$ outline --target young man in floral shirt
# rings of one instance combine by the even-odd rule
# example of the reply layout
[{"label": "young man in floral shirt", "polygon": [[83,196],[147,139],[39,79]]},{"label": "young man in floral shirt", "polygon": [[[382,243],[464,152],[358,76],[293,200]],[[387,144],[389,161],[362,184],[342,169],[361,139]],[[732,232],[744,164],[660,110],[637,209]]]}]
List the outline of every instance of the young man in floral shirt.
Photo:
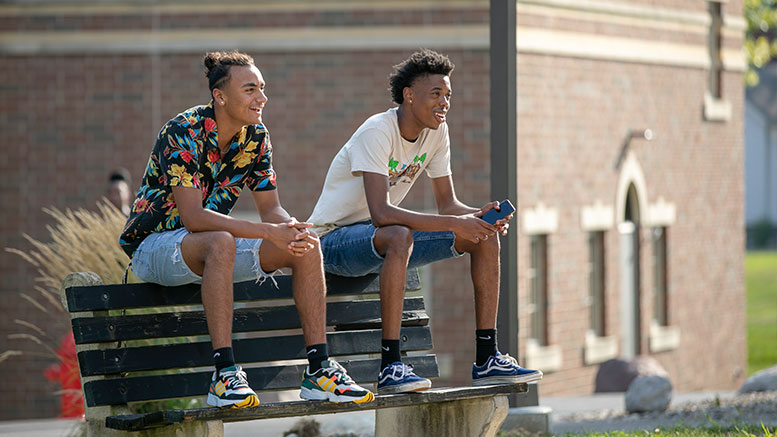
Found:
[{"label": "young man in floral shirt", "polygon": [[[245,373],[235,362],[231,346],[233,310],[233,282],[251,279],[265,280],[270,272],[289,266],[294,276],[293,293],[307,346],[309,366],[304,373],[300,396],[305,399],[325,399],[337,402],[368,402],[374,399],[373,393],[355,384],[338,363],[328,357],[325,333],[325,284],[319,240],[309,229],[310,224],[296,221],[280,204],[272,164],[272,149],[268,131],[262,123],[262,112],[267,101],[264,79],[250,56],[236,52],[211,52],[204,59],[212,100],[209,104],[188,109],[171,120],[162,128],[151,154],[140,189],[120,239],[121,246],[130,257],[132,270],[140,280],[172,286],[201,281],[201,294],[214,353],[215,371],[210,385],[208,404],[220,407],[249,407],[258,405],[259,399],[247,383]],[[244,186],[250,189],[262,222],[239,220],[228,215]]]},{"label": "young man in floral shirt", "polygon": [[[326,271],[345,276],[357,276],[379,272],[382,325],[382,361],[378,384],[378,393],[394,393],[427,390],[432,382],[414,374],[411,366],[402,364],[399,343],[406,268],[424,265],[440,260],[470,254],[476,324],[476,359],[472,369],[473,385],[537,381],[543,372],[521,368],[515,359],[498,351],[496,345],[496,324],[500,275],[498,234],[506,234],[512,214],[492,225],[479,218],[486,212],[498,206],[498,202],[491,202],[478,209],[463,204],[456,198],[450,166],[450,142],[446,117],[451,104],[450,74],[454,67],[447,57],[429,49],[415,53],[396,67],[390,78],[391,96],[398,107],[372,116],[361,125],[335,157],[328,171],[321,196],[309,220],[320,235]],[[430,177],[438,214],[419,213],[398,206],[423,171]]]}]

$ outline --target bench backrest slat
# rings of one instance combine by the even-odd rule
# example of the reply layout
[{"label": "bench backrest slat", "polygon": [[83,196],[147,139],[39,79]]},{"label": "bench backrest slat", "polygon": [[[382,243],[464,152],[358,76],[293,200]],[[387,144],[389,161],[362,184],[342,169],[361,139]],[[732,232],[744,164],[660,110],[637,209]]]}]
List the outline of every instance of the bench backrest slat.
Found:
[{"label": "bench backrest slat", "polygon": [[[69,312],[73,312],[167,306],[192,305],[201,304],[200,284],[191,284],[175,287],[166,287],[150,283],[122,284],[107,285],[87,287],[71,287],[66,290],[66,296]],[[291,275],[276,275],[277,289],[270,278],[259,284],[254,281],[239,282],[234,284],[234,298],[236,302],[271,299],[292,299]],[[326,274],[328,296],[377,293],[379,289],[377,275],[368,275],[363,277],[349,278]],[[416,290],[421,288],[417,270],[410,269],[407,274],[406,283],[406,290]]]},{"label": "bench backrest slat", "polygon": [[[173,344],[154,346],[83,351],[78,354],[82,375],[87,376],[102,375],[139,371],[208,366],[212,364],[212,347],[210,341],[205,342]],[[242,364],[305,358],[306,352],[303,335],[287,335],[289,336],[232,340],[236,361]],[[380,344],[381,330],[373,330],[350,332],[336,332],[327,334],[327,342],[330,355],[335,357],[346,355],[369,354],[376,352],[376,346]],[[401,332],[401,350],[406,351],[428,350],[432,348],[431,334],[428,327],[404,327]],[[153,361],[148,357],[154,357]]]},{"label": "bench backrest slat", "polygon": [[[183,373],[179,374],[96,380],[84,384],[87,406],[113,405],[131,402],[183,397],[202,396],[204,387],[206,388],[213,372]],[[305,365],[285,365],[269,367],[258,367],[245,369],[252,388],[256,390],[273,390],[299,386],[301,375],[304,370]],[[364,359],[340,362],[355,380],[374,382],[377,378],[380,359]],[[402,360],[414,366],[414,373],[424,377],[438,377],[436,357],[431,356],[407,357]]]},{"label": "bench backrest slat", "polygon": [[[76,344],[170,337],[204,335],[208,333],[205,315],[202,311],[84,318],[78,317],[71,319]],[[267,307],[234,310],[233,333],[246,332],[293,329],[301,328],[299,317],[295,306]],[[379,299],[347,302],[327,302],[327,325],[332,326],[374,319],[376,314],[380,314],[380,304]],[[422,325],[428,320],[424,312],[423,298],[409,298],[404,301],[403,318],[408,321],[415,320]]]}]

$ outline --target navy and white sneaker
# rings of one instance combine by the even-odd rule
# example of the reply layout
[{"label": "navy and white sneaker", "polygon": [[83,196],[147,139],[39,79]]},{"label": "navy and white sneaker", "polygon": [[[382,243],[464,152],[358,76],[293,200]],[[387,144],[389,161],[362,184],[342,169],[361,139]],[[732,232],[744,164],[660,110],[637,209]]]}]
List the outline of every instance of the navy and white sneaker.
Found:
[{"label": "navy and white sneaker", "polygon": [[413,367],[400,361],[397,361],[388,365],[380,372],[377,385],[379,394],[384,394],[414,392],[428,390],[431,386],[431,380],[417,376],[413,372]]},{"label": "navy and white sneaker", "polygon": [[507,384],[526,383],[536,381],[542,379],[543,375],[542,371],[536,370],[526,369],[519,366],[516,359],[507,354],[502,354],[498,352],[496,356],[490,356],[488,360],[481,366],[473,365],[472,373],[473,381],[473,385],[477,386],[499,384]]}]

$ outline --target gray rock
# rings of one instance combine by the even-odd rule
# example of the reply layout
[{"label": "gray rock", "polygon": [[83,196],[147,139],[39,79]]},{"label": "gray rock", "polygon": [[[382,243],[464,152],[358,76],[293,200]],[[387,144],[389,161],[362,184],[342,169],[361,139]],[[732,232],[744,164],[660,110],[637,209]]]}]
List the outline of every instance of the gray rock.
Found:
[{"label": "gray rock", "polygon": [[777,365],[757,372],[747,379],[738,391],[738,394],[742,394],[754,392],[758,392],[777,391]]},{"label": "gray rock", "polygon": [[648,375],[644,376],[639,376],[633,380],[626,391],[625,398],[626,409],[629,413],[665,411],[668,407],[670,403],[672,395],[672,385],[668,377],[659,375]]},{"label": "gray rock", "polygon": [[622,359],[613,359],[606,361],[599,366],[595,381],[595,393],[610,392],[624,392],[628,389],[629,385],[637,376],[646,375],[650,375],[669,376],[664,369],[654,358],[647,356],[639,356],[629,361]]}]

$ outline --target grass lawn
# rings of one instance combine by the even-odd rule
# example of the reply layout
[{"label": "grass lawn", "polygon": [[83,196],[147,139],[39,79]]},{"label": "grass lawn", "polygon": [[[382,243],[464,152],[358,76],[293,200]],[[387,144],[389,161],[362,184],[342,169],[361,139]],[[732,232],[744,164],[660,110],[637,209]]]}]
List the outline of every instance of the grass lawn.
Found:
[{"label": "grass lawn", "polygon": [[745,264],[747,307],[747,327],[748,375],[760,370],[777,364],[777,252],[756,252],[747,252]]}]

